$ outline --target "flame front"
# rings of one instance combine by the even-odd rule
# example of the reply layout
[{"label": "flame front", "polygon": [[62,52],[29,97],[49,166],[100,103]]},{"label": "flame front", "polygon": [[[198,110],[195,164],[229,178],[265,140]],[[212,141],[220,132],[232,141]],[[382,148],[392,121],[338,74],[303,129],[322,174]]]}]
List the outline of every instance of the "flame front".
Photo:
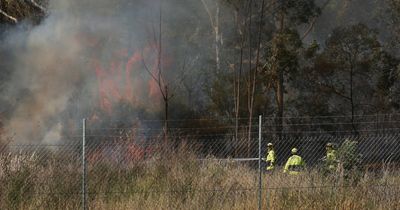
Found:
[{"label": "flame front", "polygon": [[[93,64],[97,80],[99,103],[100,108],[110,115],[112,114],[114,105],[123,102],[135,107],[140,106],[141,100],[145,101],[149,101],[154,105],[160,105],[160,91],[157,83],[144,69],[143,62],[145,62],[145,57],[153,58],[152,52],[150,47],[145,47],[144,49],[140,49],[132,53],[129,53],[128,49],[122,49],[112,53],[110,62],[105,64],[96,58]],[[157,70],[157,60],[153,59],[153,61],[149,64],[151,73],[155,73]]]}]

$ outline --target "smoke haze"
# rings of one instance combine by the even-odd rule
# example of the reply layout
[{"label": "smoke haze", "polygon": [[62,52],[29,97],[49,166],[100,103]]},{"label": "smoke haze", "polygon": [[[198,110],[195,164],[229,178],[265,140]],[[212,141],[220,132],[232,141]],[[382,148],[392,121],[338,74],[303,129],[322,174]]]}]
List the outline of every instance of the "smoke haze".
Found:
[{"label": "smoke haze", "polygon": [[[156,68],[160,1],[156,0],[67,0],[49,0],[48,15],[39,25],[22,24],[8,32],[2,34],[0,49],[1,62],[0,79],[0,116],[3,120],[6,136],[11,136],[18,142],[50,142],[62,140],[61,133],[69,123],[79,127],[81,118],[101,118],[106,116],[120,120],[140,116],[141,112],[157,113],[163,110],[161,96],[156,83],[144,69],[143,59],[151,71]],[[162,1],[163,26],[162,32],[169,35],[163,38],[163,65],[166,79],[175,82],[181,73],[181,64],[186,62],[188,74],[192,79],[190,83],[194,83],[200,80],[197,76],[210,62],[205,54],[213,56],[213,31],[208,14],[200,0],[189,0],[184,3],[179,0]],[[310,42],[315,39],[322,43],[334,27],[359,21],[365,22],[374,27],[376,22],[371,21],[379,11],[373,10],[378,3],[373,0],[368,1],[360,0],[351,1],[342,0],[330,2],[317,20],[315,28],[306,40]],[[221,18],[223,41],[234,29],[233,8],[221,4]],[[215,12],[215,1],[207,0],[211,14]],[[120,107],[131,107],[129,115]],[[200,99],[198,93],[190,93]],[[319,6],[326,0],[319,0]],[[198,68],[190,68],[195,63]]]},{"label": "smoke haze", "polygon": [[[27,24],[7,33],[2,41],[1,51],[2,57],[7,59],[2,61],[4,80],[0,99],[3,106],[1,111],[6,119],[4,127],[7,135],[20,142],[47,142],[58,141],[62,138],[61,127],[68,119],[74,119],[78,126],[78,119],[99,113],[99,109],[106,113],[114,111],[114,105],[121,102],[134,106],[146,106],[147,110],[157,111],[161,108],[158,88],[147,72],[143,70],[143,58],[151,69],[154,69],[156,57],[156,43],[152,36],[158,33],[159,1],[145,1],[73,0],[69,1],[61,0],[52,0],[49,4],[49,14],[41,24],[32,28]],[[168,14],[171,7],[176,12],[170,16],[170,20],[177,21],[188,12],[177,5],[164,4],[163,9]],[[171,55],[165,55],[164,66],[172,66]]]}]

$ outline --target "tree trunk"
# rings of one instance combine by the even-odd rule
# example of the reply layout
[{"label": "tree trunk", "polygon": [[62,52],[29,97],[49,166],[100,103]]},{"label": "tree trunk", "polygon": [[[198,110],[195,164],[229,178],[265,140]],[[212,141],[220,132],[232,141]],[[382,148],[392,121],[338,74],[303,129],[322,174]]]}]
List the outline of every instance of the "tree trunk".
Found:
[{"label": "tree trunk", "polygon": [[249,36],[250,47],[249,54],[249,84],[250,82],[249,89],[249,121],[248,128],[249,126],[248,137],[248,154],[250,158],[251,152],[251,146],[252,140],[251,140],[253,112],[254,112],[254,102],[256,86],[257,68],[258,70],[260,56],[261,38],[262,30],[262,26],[264,11],[264,6],[265,0],[262,0],[260,19],[258,30],[257,47],[256,61],[254,69],[252,69],[252,64],[251,66],[252,61],[251,40],[251,27],[252,5],[252,1],[250,1],[250,15]]},{"label": "tree trunk", "polygon": [[283,123],[284,105],[284,72],[282,68],[280,67],[278,67],[278,72],[279,76],[277,86],[277,96],[276,94],[277,100],[278,111],[277,114],[277,126],[278,138],[280,141],[282,137],[283,127]]},{"label": "tree trunk", "polygon": [[235,18],[237,31],[238,35],[238,39],[240,40],[240,48],[239,61],[239,65],[238,69],[236,68],[235,67],[234,89],[234,93],[235,115],[235,137],[233,145],[234,145],[234,155],[237,157],[239,153],[240,146],[239,143],[240,143],[239,138],[239,125],[240,111],[241,85],[241,81],[243,65],[244,48],[245,38],[242,31],[242,17],[239,12],[239,8],[235,12]]},{"label": "tree trunk", "polygon": [[168,90],[168,86],[165,86],[165,97],[162,99],[164,99],[165,111],[164,129],[164,136],[165,142],[168,142],[168,132],[169,128],[168,126],[169,116],[168,116],[169,114],[168,109],[169,109],[168,105],[169,107],[169,99]]},{"label": "tree trunk", "polygon": [[219,5],[218,0],[214,1],[216,2],[216,9],[215,16],[214,18],[205,0],[201,0],[202,3],[205,9],[208,14],[210,22],[211,25],[215,36],[215,50],[216,70],[218,74],[220,70],[220,46],[222,43],[222,35],[220,34],[219,21],[220,6]]},{"label": "tree trunk", "polygon": [[351,122],[352,128],[354,133],[357,134],[357,129],[354,123],[355,107],[354,102],[353,85],[354,67],[351,61],[350,62],[350,95],[351,113]]},{"label": "tree trunk", "polygon": [[253,105],[251,101],[253,100],[254,96],[252,93],[252,81],[253,83],[252,74],[252,46],[251,48],[252,40],[252,33],[251,29],[252,21],[252,10],[253,2],[254,1],[250,0],[249,5],[249,26],[248,30],[249,36],[249,75],[247,87],[248,97],[248,111],[249,115],[248,124],[248,128],[247,147],[247,156],[250,157],[251,155],[251,139],[252,127]]},{"label": "tree trunk", "polygon": [[[240,85],[240,81],[243,64],[243,41],[241,42],[240,57],[239,72],[235,74],[235,116],[235,145],[238,145],[239,141],[238,139],[239,121],[240,113],[240,90],[241,86]],[[235,147],[235,151],[237,150]]]},{"label": "tree trunk", "polygon": [[[277,118],[276,122],[277,124],[276,126],[278,139],[279,141],[282,139],[283,127],[284,105],[284,69],[283,67],[279,65],[279,60],[278,56],[279,48],[282,47],[282,41],[280,37],[278,37],[276,45],[275,55],[275,64],[277,76],[278,76],[276,86]],[[283,10],[280,10],[279,30],[278,35],[282,34],[284,30],[284,25],[285,15]]]},{"label": "tree trunk", "polygon": [[222,36],[219,31],[219,16],[220,10],[219,5],[217,0],[216,2],[216,6],[215,23],[214,29],[215,31],[215,43],[216,63],[217,73],[221,72],[220,71],[220,50],[221,40]]}]

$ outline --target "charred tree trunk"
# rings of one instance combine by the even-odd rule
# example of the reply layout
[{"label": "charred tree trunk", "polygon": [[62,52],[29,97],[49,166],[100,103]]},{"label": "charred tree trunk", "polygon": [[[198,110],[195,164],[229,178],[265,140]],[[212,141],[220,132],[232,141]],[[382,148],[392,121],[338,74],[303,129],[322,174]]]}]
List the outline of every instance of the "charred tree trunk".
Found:
[{"label": "charred tree trunk", "polygon": [[148,67],[143,58],[143,64],[146,70],[157,84],[158,87],[162,97],[164,105],[164,123],[163,130],[165,144],[168,140],[168,120],[169,99],[172,97],[169,95],[168,88],[168,84],[166,83],[162,73],[163,69],[162,64],[162,7],[161,2],[160,0],[159,29],[158,43],[157,50],[157,72],[152,72]]},{"label": "charred tree trunk", "polygon": [[240,83],[241,83],[240,81],[243,64],[243,41],[241,44],[240,54],[240,58],[239,71],[237,75],[236,73],[235,84],[235,126],[235,144],[236,146],[239,142],[238,136],[239,128],[240,107],[240,96],[241,98],[240,91],[240,87],[241,89]]},{"label": "charred tree trunk", "polygon": [[256,85],[256,81],[259,63],[260,61],[260,53],[262,29],[262,24],[264,16],[264,5],[265,1],[263,0],[262,1],[260,19],[258,29],[257,45],[256,54],[256,60],[254,68],[252,66],[252,48],[251,46],[252,42],[251,36],[252,32],[251,30],[252,12],[252,1],[250,1],[249,14],[250,14],[249,23],[249,70],[248,99],[248,109],[249,113],[248,130],[248,154],[249,158],[251,155],[252,141],[251,136],[252,138],[252,124],[254,109],[254,105]]},{"label": "charred tree trunk", "polygon": [[248,127],[247,148],[247,156],[250,157],[251,155],[251,140],[252,134],[251,136],[252,131],[252,127],[253,107],[253,103],[252,103],[254,96],[252,90],[253,83],[252,74],[252,33],[251,29],[252,23],[252,11],[253,1],[251,0],[249,2],[249,24],[248,28],[249,40],[249,58],[248,56],[249,64],[249,71],[248,73],[249,75],[247,83],[248,103],[248,110],[249,116],[248,123]]},{"label": "charred tree trunk", "polygon": [[253,110],[254,108],[254,101],[256,86],[256,79],[259,66],[260,62],[260,54],[262,35],[262,29],[264,16],[264,12],[265,0],[262,0],[261,11],[259,25],[258,31],[257,50],[256,58],[255,69],[253,73],[253,78],[252,85],[253,83],[252,90],[252,95],[251,106]]},{"label": "charred tree trunk", "polygon": [[239,64],[238,68],[235,68],[234,88],[234,94],[235,116],[235,130],[234,149],[234,155],[238,157],[239,149],[239,125],[241,98],[241,81],[243,65],[244,47],[245,39],[242,26],[245,25],[242,21],[242,17],[240,13],[238,7],[235,13],[235,18],[237,31],[238,35],[238,39],[240,40],[240,45],[239,60]]},{"label": "charred tree trunk", "polygon": [[[275,71],[277,75],[276,88],[276,99],[277,111],[276,130],[279,142],[282,138],[283,128],[284,105],[284,70],[282,66],[280,66],[279,61],[279,52],[281,47],[283,47],[281,42],[282,42],[281,38],[279,37],[275,40],[278,42],[274,44],[276,48],[274,51],[275,54],[273,55],[275,58],[274,62],[275,62],[274,66],[276,67]],[[284,30],[285,19],[285,15],[284,11],[280,8],[279,20],[278,27],[279,25],[278,36],[282,34]],[[282,0],[279,4],[283,4]],[[281,5],[282,9],[283,5]]]},{"label": "charred tree trunk", "polygon": [[351,60],[350,61],[350,69],[349,76],[350,82],[349,80],[350,90],[350,96],[351,114],[351,123],[354,134],[356,134],[358,133],[357,130],[354,120],[355,112],[354,93],[353,86],[354,68],[354,66]]},{"label": "charred tree trunk", "polygon": [[277,99],[277,110],[277,129],[278,139],[281,140],[283,131],[283,125],[284,105],[284,72],[282,68],[280,67],[278,67],[278,72],[277,91],[276,95]]},{"label": "charred tree trunk", "polygon": [[220,10],[218,1],[216,1],[216,7],[215,24],[214,28],[215,32],[215,43],[216,65],[217,73],[221,72],[220,71],[220,48],[222,36],[220,33],[219,24],[219,16]]},{"label": "charred tree trunk", "polygon": [[169,104],[169,99],[168,86],[165,86],[165,96],[162,98],[164,99],[165,111],[164,128],[164,139],[166,143],[168,140],[168,136],[169,124],[168,126],[169,118],[169,111],[168,113],[169,107],[168,108]]}]

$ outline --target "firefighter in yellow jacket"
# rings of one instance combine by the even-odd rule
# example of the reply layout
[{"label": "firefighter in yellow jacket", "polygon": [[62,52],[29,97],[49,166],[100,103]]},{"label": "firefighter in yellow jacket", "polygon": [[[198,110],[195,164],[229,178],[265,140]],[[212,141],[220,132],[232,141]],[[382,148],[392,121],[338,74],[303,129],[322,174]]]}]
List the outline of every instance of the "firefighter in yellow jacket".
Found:
[{"label": "firefighter in yellow jacket", "polygon": [[326,156],[324,158],[326,165],[327,169],[332,172],[336,170],[338,161],[337,160],[336,155],[336,151],[333,147],[333,144],[331,143],[327,143],[326,148]]},{"label": "firefighter in yellow jacket", "polygon": [[272,171],[275,167],[276,155],[275,156],[274,145],[272,143],[268,143],[267,146],[267,156],[265,160],[267,162],[267,166],[266,170],[268,171]]},{"label": "firefighter in yellow jacket", "polygon": [[287,161],[284,167],[284,173],[287,173],[291,175],[296,175],[300,173],[300,171],[304,170],[305,166],[305,163],[302,158],[298,155],[297,154],[298,151],[297,148],[293,148],[291,151],[292,155]]}]

